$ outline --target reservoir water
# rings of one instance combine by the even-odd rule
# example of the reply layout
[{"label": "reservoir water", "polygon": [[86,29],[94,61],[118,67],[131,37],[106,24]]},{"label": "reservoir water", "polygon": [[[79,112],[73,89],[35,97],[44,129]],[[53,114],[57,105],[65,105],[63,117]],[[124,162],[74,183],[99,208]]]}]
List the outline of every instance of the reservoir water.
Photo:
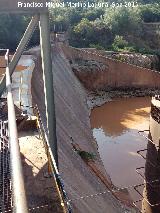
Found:
[{"label": "reservoir water", "polygon": [[[145,130],[149,130],[150,107],[151,103],[151,98],[147,97],[137,97],[135,98],[131,98],[115,99],[111,102],[109,102],[100,107],[94,108],[91,114],[91,124],[93,131],[94,138],[96,139],[98,145],[98,149],[105,168],[107,173],[110,177],[113,184],[117,187],[127,187],[135,185],[143,182],[142,178],[136,173],[136,168],[140,167],[145,165],[145,160],[137,154],[137,150],[145,149],[147,146],[147,140],[138,133],[138,131]],[[130,189],[129,192],[134,201],[140,198],[134,190]]]}]

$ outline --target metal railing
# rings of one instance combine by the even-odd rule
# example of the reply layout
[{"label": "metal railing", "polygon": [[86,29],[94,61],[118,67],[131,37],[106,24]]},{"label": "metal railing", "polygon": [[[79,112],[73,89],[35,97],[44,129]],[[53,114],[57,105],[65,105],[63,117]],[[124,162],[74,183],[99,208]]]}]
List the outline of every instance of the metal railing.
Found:
[{"label": "metal railing", "polygon": [[[9,146],[9,150],[10,154],[9,159],[10,159],[11,177],[12,193],[11,191],[12,197],[12,208],[9,210],[12,211],[12,209],[14,213],[28,213],[28,209],[27,205],[25,192],[23,175],[21,161],[20,151],[19,147],[17,130],[16,119],[15,111],[12,93],[11,86],[11,82],[9,66],[9,50],[5,50],[6,52],[5,56],[6,64],[6,88],[8,111],[8,124]],[[33,108],[36,110],[36,114],[38,119],[38,125],[40,132],[41,137],[45,145],[47,155],[49,163],[49,173],[52,174],[55,180],[57,191],[59,195],[61,201],[62,209],[63,207],[63,212],[67,213],[71,213],[73,211],[66,193],[64,189],[64,185],[60,175],[54,158],[49,145],[47,136],[46,136],[43,124],[41,120],[40,113],[37,106]],[[5,208],[3,212],[6,212]]]},{"label": "metal railing", "polygon": [[[160,206],[160,200],[159,200],[155,202],[151,202],[149,198],[151,196],[145,197],[143,192],[141,192],[140,187],[141,187],[145,188],[148,184],[152,190],[152,193],[155,193],[155,188],[157,188],[160,184],[160,179],[156,178],[157,179],[151,179],[148,181],[146,177],[145,171],[146,167],[144,166],[140,166],[142,167],[137,167],[136,170],[137,174],[143,179],[143,183],[141,184],[139,184],[133,187],[134,189],[141,198],[140,199],[133,202],[134,206],[139,209],[139,212],[144,212],[140,210],[137,205],[138,203],[142,203],[144,201],[151,207],[155,207]],[[140,156],[145,160],[147,160],[148,164],[154,169],[159,169],[160,165],[158,164],[153,163],[151,160],[147,159],[147,156],[148,148],[143,149],[139,150],[138,149],[137,154]],[[160,147],[160,145],[158,145],[148,136],[144,134],[147,133],[148,133],[149,136],[150,130],[142,130],[137,132],[148,141],[148,143],[152,144],[156,149],[159,149]],[[159,100],[160,96],[155,96],[156,99]],[[157,160],[158,162],[158,157]],[[151,173],[151,168],[150,171]]]},{"label": "metal railing", "polygon": [[48,158],[48,162],[49,168],[48,166],[49,174],[50,172],[53,176],[55,180],[57,191],[59,195],[59,197],[61,201],[61,205],[63,208],[63,212],[66,213],[71,213],[73,212],[72,207],[70,203],[66,192],[64,188],[64,184],[62,179],[59,173],[55,159],[52,153],[51,149],[49,145],[47,136],[45,132],[45,128],[44,128],[40,113],[37,104],[34,108],[36,112],[37,119],[39,131],[40,131],[40,135],[43,141],[44,145],[46,149],[46,153]]},{"label": "metal railing", "polygon": [[2,120],[0,120],[0,211],[1,213],[6,212],[10,212],[11,208],[12,208],[11,189],[11,183],[10,170],[10,166],[9,162],[10,160],[9,155],[10,157],[9,150],[8,131],[8,124]]},{"label": "metal railing", "polygon": [[47,135],[46,134],[45,128],[42,121],[41,114],[37,105],[37,103],[35,106],[31,106],[23,105],[20,103],[20,106],[25,107],[32,108],[37,118],[37,126],[39,133],[39,135],[43,142],[48,161],[48,175],[51,176],[49,175],[53,176],[55,182],[57,193],[58,193],[62,208],[63,212],[66,213],[73,213],[72,207],[70,201],[66,192],[64,184],[60,174],[54,157],[49,144]]},{"label": "metal railing", "polygon": [[18,138],[15,110],[11,88],[11,81],[9,69],[9,50],[6,50],[5,58],[6,62],[6,83],[7,95],[8,115],[8,120],[9,140],[10,160],[11,175],[12,191],[13,211],[15,213],[28,213],[27,203],[26,198],[24,183],[23,174],[22,169],[20,152]]},{"label": "metal railing", "polygon": [[160,100],[160,95],[155,95],[155,97],[153,97],[157,100]]}]

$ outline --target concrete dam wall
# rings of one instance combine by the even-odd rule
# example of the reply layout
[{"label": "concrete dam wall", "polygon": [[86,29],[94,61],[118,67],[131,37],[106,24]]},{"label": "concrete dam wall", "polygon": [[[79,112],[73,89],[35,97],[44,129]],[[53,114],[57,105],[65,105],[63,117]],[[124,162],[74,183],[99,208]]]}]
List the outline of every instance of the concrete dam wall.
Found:
[{"label": "concrete dam wall", "polygon": [[98,51],[88,51],[81,49],[75,48],[65,45],[63,45],[63,49],[69,60],[73,61],[73,63],[77,60],[90,60],[97,61],[103,63],[106,67],[106,69],[101,71],[102,70],[93,71],[95,72],[82,70],[74,70],[74,71],[76,75],[87,89],[92,90],[99,89],[99,90],[103,89],[112,88],[160,88],[160,74],[159,72],[144,68],[129,64],[122,62],[117,60],[111,59],[105,56]]},{"label": "concrete dam wall", "polygon": [[[96,154],[98,161],[98,169],[105,174],[105,171],[101,161],[97,150],[97,146],[93,138],[90,126],[89,113],[86,102],[86,94],[85,90],[72,71],[70,65],[66,59],[60,46],[57,44],[53,48],[53,54],[52,58],[53,62],[53,73],[54,79],[55,99],[56,115],[59,162],[59,168],[69,199],[72,199],[71,204],[73,208],[73,212],[78,213],[119,213],[125,211],[121,204],[108,192],[100,196],[91,197],[82,199],[79,197],[106,191],[106,187],[89,168],[86,164],[73,148],[72,143],[79,146],[83,150],[94,153]],[[32,77],[32,96],[33,104],[37,104],[44,124],[46,127],[45,107],[43,87],[43,76],[42,72],[40,52],[39,47],[28,51],[36,57],[35,62],[35,68]]]}]

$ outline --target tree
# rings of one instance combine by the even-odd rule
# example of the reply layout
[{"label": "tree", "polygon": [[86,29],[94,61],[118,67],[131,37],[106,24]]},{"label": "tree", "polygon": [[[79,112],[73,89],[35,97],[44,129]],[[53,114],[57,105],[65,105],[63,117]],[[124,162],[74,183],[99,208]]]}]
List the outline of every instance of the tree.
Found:
[{"label": "tree", "polygon": [[105,10],[104,12],[104,9],[100,8],[94,8],[86,10],[85,10],[83,14],[84,17],[91,21],[93,21],[97,19],[97,18],[101,18],[104,14]]},{"label": "tree", "polygon": [[122,7],[118,8],[108,8],[105,13],[104,17],[104,21],[107,26],[112,30],[112,32],[119,35],[140,33],[141,29],[141,25],[142,21],[138,10],[136,9],[134,9]]},{"label": "tree", "polygon": [[[84,18],[83,18],[80,23],[79,23],[75,26],[73,27],[71,32],[70,34],[73,45],[74,43],[77,47],[77,45],[76,43],[78,42],[79,43],[78,46],[81,47],[89,46],[89,44],[91,41],[93,36],[92,36],[94,32],[93,29],[91,22],[88,19]],[[74,41],[78,41],[76,42]]]},{"label": "tree", "polygon": [[[12,51],[14,51],[16,49],[19,42],[24,33],[29,22],[31,18],[32,17],[28,17],[20,15],[10,15],[6,14],[4,15],[0,15],[0,47],[3,48],[8,48]],[[32,38],[30,43],[29,43],[31,46],[39,43],[38,31],[37,34],[34,34],[33,38]]]}]

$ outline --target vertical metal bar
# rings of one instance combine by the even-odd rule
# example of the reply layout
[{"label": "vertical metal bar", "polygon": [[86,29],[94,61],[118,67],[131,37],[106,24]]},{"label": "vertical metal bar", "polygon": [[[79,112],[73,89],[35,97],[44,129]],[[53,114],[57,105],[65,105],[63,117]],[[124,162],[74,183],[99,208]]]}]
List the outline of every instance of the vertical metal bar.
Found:
[{"label": "vertical metal bar", "polygon": [[19,106],[22,111],[22,94],[21,96],[22,92],[22,82],[23,84],[22,77],[22,71],[20,74],[20,80],[19,93]]},{"label": "vertical metal bar", "polygon": [[[3,167],[2,172],[2,212],[5,211],[5,166],[4,162],[5,156],[5,146],[3,138],[2,140],[3,146],[2,151],[3,149],[3,155],[4,155],[2,159],[2,169]],[[3,132],[3,125],[2,127],[3,123],[1,123],[1,127]],[[2,134],[3,136],[3,133]]]},{"label": "vertical metal bar", "polygon": [[58,168],[58,159],[57,146],[56,127],[55,107],[54,98],[53,76],[52,69],[51,49],[50,40],[49,20],[49,16],[48,13],[44,13],[46,14],[40,14],[40,39],[41,47],[42,65],[43,71],[44,89],[45,97],[46,115],[47,121],[48,137],[48,141],[51,148],[51,150],[55,159]]},{"label": "vertical metal bar", "polygon": [[13,99],[11,89],[11,84],[9,68],[7,62],[6,73],[6,83],[7,93],[8,113],[8,121],[9,135],[10,155],[12,184],[13,198],[13,212],[16,213],[28,213],[27,206],[25,191],[24,184],[22,168],[21,162],[20,151],[18,140],[18,136],[17,129],[15,112]]},{"label": "vertical metal bar", "polygon": [[[12,72],[13,73],[16,66],[24,50],[32,35],[36,26],[38,23],[39,19],[39,15],[35,15],[30,22],[20,42],[12,59],[9,65],[10,76],[11,74],[12,76]],[[0,96],[2,95],[6,87],[6,76],[4,76],[1,81],[0,84]]]}]

